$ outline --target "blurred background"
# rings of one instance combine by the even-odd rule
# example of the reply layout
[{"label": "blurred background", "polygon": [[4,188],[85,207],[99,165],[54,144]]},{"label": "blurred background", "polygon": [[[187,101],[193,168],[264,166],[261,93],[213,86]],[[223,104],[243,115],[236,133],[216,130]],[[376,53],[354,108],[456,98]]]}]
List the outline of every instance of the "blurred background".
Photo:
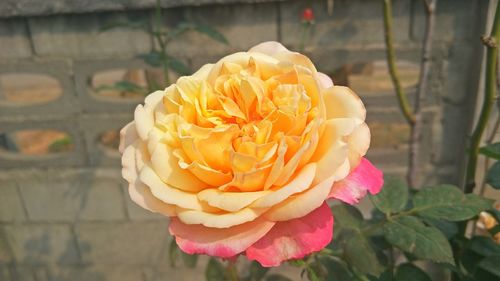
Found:
[{"label": "blurred background", "polygon": [[[151,91],[164,87],[181,75],[191,73],[207,62],[215,62],[224,55],[245,50],[263,41],[276,40],[294,50],[301,50],[311,58],[319,70],[331,76],[336,84],[350,86],[361,96],[368,110],[368,121],[372,134],[372,144],[368,158],[388,174],[405,176],[409,128],[398,108],[386,62],[383,27],[382,0],[331,0],[325,1],[285,0],[161,0],[158,7],[154,0],[37,0],[0,0],[0,280],[46,281],[81,280],[108,281],[203,280],[203,258],[196,269],[189,269],[179,261],[174,269],[169,264],[167,219],[147,212],[131,202],[120,174],[119,129],[132,119],[135,106]],[[439,0],[436,12],[436,29],[431,56],[431,77],[423,110],[424,125],[421,152],[421,185],[442,182],[458,184],[462,177],[465,147],[468,133],[472,124],[483,74],[483,46],[479,39],[491,19],[490,0]],[[393,9],[395,46],[401,81],[411,100],[418,82],[425,15],[419,0],[396,0]],[[486,134],[491,142],[500,138],[493,127],[499,111],[496,107]],[[479,189],[489,197],[499,199],[499,192],[487,187]],[[280,269],[296,281],[300,274],[287,267]],[[480,158],[481,171],[490,165]],[[166,34],[161,43],[157,40],[158,33]],[[303,11],[311,7],[312,18]]]}]

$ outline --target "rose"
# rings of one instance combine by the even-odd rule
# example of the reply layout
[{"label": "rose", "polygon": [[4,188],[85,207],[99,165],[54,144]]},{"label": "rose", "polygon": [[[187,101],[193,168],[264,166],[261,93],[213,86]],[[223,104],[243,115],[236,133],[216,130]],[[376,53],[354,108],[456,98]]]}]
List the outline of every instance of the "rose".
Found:
[{"label": "rose", "polygon": [[133,201],[144,208],[171,217],[169,230],[182,250],[190,254],[205,254],[226,258],[242,254],[267,266],[276,266],[285,260],[300,258],[326,246],[332,238],[333,218],[325,199],[335,198],[351,204],[355,203],[368,192],[375,193],[381,189],[383,175],[364,158],[370,142],[370,132],[364,120],[366,112],[362,102],[350,89],[334,85],[329,77],[317,71],[311,61],[301,54],[290,51],[277,42],[265,42],[247,51],[226,56],[215,64],[207,64],[191,76],[183,77],[163,91],[157,91],[146,97],[144,105],[138,105],[135,111],[134,120],[122,129],[120,148],[122,154],[123,176],[129,183],[129,192]]}]

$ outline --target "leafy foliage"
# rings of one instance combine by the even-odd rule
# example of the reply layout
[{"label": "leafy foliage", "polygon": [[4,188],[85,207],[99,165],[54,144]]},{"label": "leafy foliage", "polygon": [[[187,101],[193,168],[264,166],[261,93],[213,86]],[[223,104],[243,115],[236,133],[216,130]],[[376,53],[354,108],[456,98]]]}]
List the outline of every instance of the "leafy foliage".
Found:
[{"label": "leafy foliage", "polygon": [[500,189],[500,161],[496,161],[489,170],[486,178],[486,182],[494,188],[496,189]]},{"label": "leafy foliage", "polygon": [[205,271],[205,275],[206,281],[226,281],[228,280],[226,274],[225,276],[225,271],[224,267],[219,261],[214,258],[210,258]]},{"label": "leafy foliage", "polygon": [[421,269],[410,263],[406,263],[397,267],[396,273],[395,276],[395,281],[432,281],[430,277]]},{"label": "leafy foliage", "polygon": [[454,264],[453,256],[451,247],[443,233],[436,228],[431,226],[427,226],[416,217],[408,216],[403,216],[388,222],[384,227],[384,235],[388,242],[404,251],[415,255],[417,258],[426,259],[438,262],[444,262]]},{"label": "leafy foliage", "polygon": [[408,188],[406,184],[400,179],[396,177],[387,177],[387,175],[384,179],[384,187],[378,194],[374,195],[370,195],[370,199],[377,209],[384,213],[391,213],[400,211],[404,209],[407,203],[409,194]]},{"label": "leafy foliage", "polygon": [[500,160],[500,142],[495,143],[485,146],[480,148],[479,151],[482,154],[488,157],[498,160]]},{"label": "leafy foliage", "polygon": [[451,221],[461,221],[472,218],[481,212],[490,208],[491,206],[491,201],[474,194],[463,194],[457,187],[450,185],[441,185],[434,187],[424,188],[415,195],[413,199],[413,203],[415,210],[419,216],[437,219],[441,219]]}]

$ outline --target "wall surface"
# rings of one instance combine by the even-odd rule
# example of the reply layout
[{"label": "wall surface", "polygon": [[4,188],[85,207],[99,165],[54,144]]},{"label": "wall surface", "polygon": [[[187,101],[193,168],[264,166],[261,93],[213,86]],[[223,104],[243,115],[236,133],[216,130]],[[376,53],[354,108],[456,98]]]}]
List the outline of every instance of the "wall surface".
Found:
[{"label": "wall surface", "polygon": [[[153,12],[154,0],[130,1],[61,1],[6,0],[0,2],[0,76],[17,73],[46,74],[56,79],[62,88],[62,95],[54,101],[38,105],[16,104],[0,100],[0,133],[37,128],[56,129],[67,133],[73,141],[73,152],[33,156],[0,151],[0,280],[119,280],[123,281],[186,280],[201,280],[202,265],[195,270],[175,270],[168,266],[167,250],[169,238],[166,219],[142,210],[129,200],[125,183],[120,177],[119,153],[100,144],[98,139],[102,132],[118,129],[132,119],[137,100],[102,99],[91,93],[89,82],[96,72],[119,68],[143,68],[147,66],[136,57],[152,49],[152,38],[142,30],[122,28],[100,31],[107,24],[117,21],[149,20]],[[437,9],[437,33],[432,54],[432,77],[424,107],[425,121],[421,159],[423,165],[422,182],[458,182],[467,131],[478,85],[482,48],[478,38],[484,31],[484,17],[487,1],[440,0]],[[186,19],[213,26],[229,39],[230,45],[221,44],[197,33],[188,33],[168,46],[169,52],[186,63],[194,70],[229,53],[244,50],[262,41],[277,40],[294,50],[299,48],[302,29],[299,15],[309,1],[188,1],[164,0],[164,21],[169,28]],[[355,72],[357,66],[368,68],[380,65],[385,59],[382,23],[382,0],[336,0],[332,16],[327,13],[326,1],[312,1],[317,23],[304,49],[321,71],[336,76],[343,84],[364,89],[354,78],[363,79],[363,71]],[[383,91],[358,91],[368,109],[368,121],[372,129],[373,148],[367,157],[389,174],[404,175],[407,159],[407,129],[391,89]],[[424,24],[424,14],[419,1],[394,0],[394,29],[398,58],[417,68],[420,61],[420,50]],[[338,78],[346,75],[353,77],[343,82]],[[203,2],[207,5],[190,6]]]}]

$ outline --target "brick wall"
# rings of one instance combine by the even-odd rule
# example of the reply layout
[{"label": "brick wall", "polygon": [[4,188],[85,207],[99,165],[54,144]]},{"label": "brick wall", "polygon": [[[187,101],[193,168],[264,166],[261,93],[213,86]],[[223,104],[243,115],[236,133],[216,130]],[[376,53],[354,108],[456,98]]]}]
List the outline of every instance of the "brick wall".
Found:
[{"label": "brick wall", "polygon": [[[53,6],[33,7],[28,0],[1,2],[0,9],[0,75],[23,73],[45,74],[57,79],[63,94],[56,100],[43,104],[14,104],[0,100],[0,132],[39,128],[55,129],[66,132],[72,138],[74,148],[71,152],[42,156],[31,156],[0,151],[0,280],[142,280],[201,280],[202,267],[190,271],[169,269],[167,258],[167,222],[164,218],[145,212],[131,202],[120,174],[118,153],[103,147],[97,140],[101,133],[119,128],[131,120],[137,100],[113,100],[98,98],[90,92],[89,81],[96,72],[118,68],[143,68],[147,66],[135,56],[151,51],[152,39],[145,32],[121,28],[102,32],[101,28],[109,22],[147,19],[151,17],[153,1],[140,1],[135,6],[115,5],[110,1],[99,1],[100,8],[93,9],[91,5],[65,5],[56,1],[46,1]],[[425,120],[421,160],[425,169],[422,174],[423,182],[447,181],[457,182],[460,176],[462,156],[479,77],[482,47],[477,39],[483,32],[486,1],[440,0],[437,11],[437,32],[432,55],[432,78],[424,108]],[[211,25],[227,36],[231,44],[225,45],[208,39],[203,35],[190,32],[169,46],[169,51],[194,69],[231,52],[244,50],[261,41],[278,40],[293,49],[298,48],[301,29],[300,14],[307,2],[297,1],[203,1],[211,3],[200,6],[186,6],[178,1],[164,1],[164,18],[169,27],[187,18]],[[336,0],[333,15],[326,14],[326,1],[312,1],[317,20],[315,28],[305,50],[321,71],[331,74],[363,64],[385,61],[382,24],[382,2],[375,0]],[[376,92],[359,92],[368,108],[368,121],[372,128],[374,146],[368,156],[388,173],[401,174],[405,172],[408,129],[399,111],[392,91],[387,89]],[[418,67],[423,29],[424,14],[417,0],[399,0],[394,2],[394,28],[398,58]],[[351,81],[349,87],[362,87]]]}]

